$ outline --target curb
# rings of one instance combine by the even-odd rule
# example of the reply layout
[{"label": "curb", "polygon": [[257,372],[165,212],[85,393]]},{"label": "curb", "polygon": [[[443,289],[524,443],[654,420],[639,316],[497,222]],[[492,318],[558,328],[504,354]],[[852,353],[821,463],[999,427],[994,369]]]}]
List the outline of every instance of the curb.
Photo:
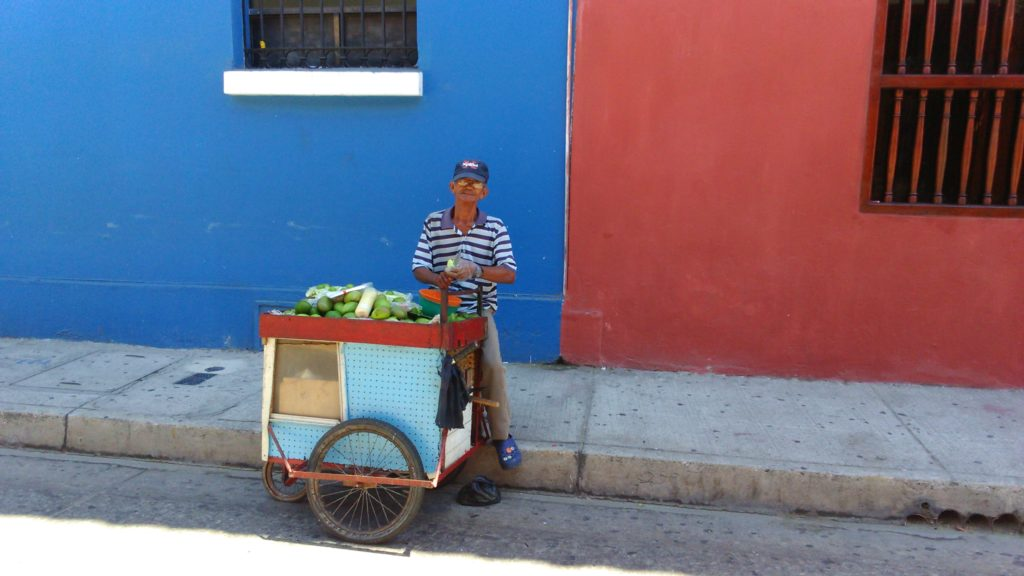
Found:
[{"label": "curb", "polygon": [[64,446],[66,429],[66,410],[61,409],[40,407],[36,412],[29,413],[16,411],[0,407],[0,445],[11,446],[22,446],[47,449],[62,450]]},{"label": "curb", "polygon": [[1024,511],[1024,486],[961,483],[950,480],[910,478],[861,473],[778,469],[744,465],[660,459],[644,454],[617,453],[586,453],[580,492],[587,494],[703,506],[733,510],[861,517],[880,519],[907,519],[916,514],[930,521],[946,510],[957,510],[964,516],[979,515],[993,518]]},{"label": "curb", "polygon": [[[486,447],[470,460],[456,482],[482,474],[507,487],[758,512],[814,514],[932,522],[946,517],[993,519],[1024,516],[1024,486],[958,482],[950,479],[884,476],[861,471],[844,473],[827,470],[795,470],[722,462],[681,461],[678,454],[563,444],[520,440],[525,463],[514,471],[502,471],[492,451]],[[0,408],[0,444],[86,453],[258,468],[262,464],[259,458],[260,434],[252,423],[239,422],[236,427],[222,421],[216,426],[112,418],[53,409],[29,413]]]},{"label": "curb", "polygon": [[208,464],[251,467],[257,468],[262,465],[260,458],[260,435],[257,428],[247,423],[239,423],[238,427],[208,426],[170,422],[156,422],[77,415],[73,413],[68,416],[66,450],[78,452],[194,462]]}]

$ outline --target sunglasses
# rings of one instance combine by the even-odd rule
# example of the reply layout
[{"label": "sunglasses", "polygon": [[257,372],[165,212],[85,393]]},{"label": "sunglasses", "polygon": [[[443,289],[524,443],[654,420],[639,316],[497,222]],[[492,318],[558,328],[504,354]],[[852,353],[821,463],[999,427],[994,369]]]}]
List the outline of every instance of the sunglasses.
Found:
[{"label": "sunglasses", "polygon": [[468,178],[463,178],[455,181],[455,185],[459,187],[466,188],[473,188],[477,190],[482,190],[485,184],[482,182]]}]

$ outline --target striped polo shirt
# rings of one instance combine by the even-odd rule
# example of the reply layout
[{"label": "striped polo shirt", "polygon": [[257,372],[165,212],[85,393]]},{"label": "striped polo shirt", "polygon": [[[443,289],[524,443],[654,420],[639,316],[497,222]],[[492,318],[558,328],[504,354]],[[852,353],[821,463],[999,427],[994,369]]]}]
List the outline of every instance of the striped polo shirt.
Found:
[{"label": "striped polo shirt", "polygon": [[[439,274],[446,266],[449,259],[459,256],[463,259],[472,261],[481,266],[503,266],[516,271],[516,264],[508,231],[501,219],[491,216],[478,208],[478,214],[472,228],[465,234],[458,230],[453,221],[454,207],[429,214],[425,220],[412,262],[412,268],[425,267]],[[456,282],[449,289],[453,291],[470,290],[475,291],[478,286],[483,287],[484,306],[497,311],[497,283],[481,279]],[[476,312],[474,298],[465,298],[460,310]]]}]

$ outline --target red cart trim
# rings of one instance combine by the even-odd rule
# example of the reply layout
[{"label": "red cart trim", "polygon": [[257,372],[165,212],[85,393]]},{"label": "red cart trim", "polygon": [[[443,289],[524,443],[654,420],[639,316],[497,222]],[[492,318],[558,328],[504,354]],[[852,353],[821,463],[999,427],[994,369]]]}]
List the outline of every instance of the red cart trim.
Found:
[{"label": "red cart trim", "polygon": [[317,472],[311,472],[295,471],[294,477],[299,478],[338,482],[347,486],[360,484],[367,485],[387,485],[417,487],[432,488],[436,487],[435,482],[428,480],[420,480],[401,478],[391,478],[383,476],[367,476],[348,474]]},{"label": "red cart trim", "polygon": [[319,318],[271,314],[260,314],[259,333],[262,338],[365,343],[422,348],[459,349],[484,338],[486,329],[486,319],[476,318],[440,325],[358,319]]}]

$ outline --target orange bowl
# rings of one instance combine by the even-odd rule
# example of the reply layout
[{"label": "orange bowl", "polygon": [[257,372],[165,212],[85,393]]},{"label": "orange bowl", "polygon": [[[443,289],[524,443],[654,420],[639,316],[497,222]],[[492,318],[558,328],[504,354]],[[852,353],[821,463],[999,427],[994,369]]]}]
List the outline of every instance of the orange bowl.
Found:
[{"label": "orange bowl", "polygon": [[[429,315],[435,315],[440,313],[440,303],[441,299],[440,290],[426,288],[419,290],[420,301],[420,305],[424,312]],[[461,298],[453,295],[448,295],[447,302],[449,307],[458,307],[461,303]]]}]

